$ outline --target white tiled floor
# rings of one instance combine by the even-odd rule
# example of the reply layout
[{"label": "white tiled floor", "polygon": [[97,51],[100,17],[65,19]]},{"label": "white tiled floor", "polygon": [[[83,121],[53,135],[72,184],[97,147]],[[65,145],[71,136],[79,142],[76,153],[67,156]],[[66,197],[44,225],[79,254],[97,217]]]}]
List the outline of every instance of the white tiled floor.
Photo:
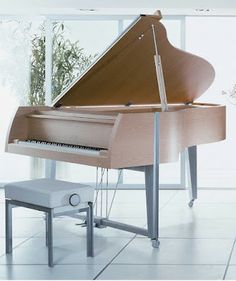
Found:
[{"label": "white tiled floor", "polygon": [[[55,265],[53,269],[47,267],[47,251],[44,238],[44,222],[42,214],[35,211],[18,208],[14,210],[14,246],[13,255],[7,256],[4,253],[5,244],[4,239],[4,214],[3,191],[0,192],[0,279],[77,279],[155,279],[211,279],[236,279],[236,190],[199,190],[199,198],[192,209],[187,206],[188,200],[188,191],[161,191],[160,234],[161,245],[159,249],[153,249],[148,238],[108,228],[102,229],[95,229],[95,258],[86,258],[85,228],[77,225],[78,220],[70,218],[61,218],[55,219],[54,228],[54,245]],[[114,219],[141,226],[146,224],[144,191],[118,191],[111,217]]]},{"label": "white tiled floor", "polygon": [[225,266],[207,265],[154,265],[114,265],[112,264],[97,278],[101,280],[111,279],[120,280],[124,279],[127,280],[131,279],[144,280],[156,280],[160,279],[163,280],[167,279],[168,280],[174,279],[175,280],[181,280],[185,279],[189,280],[218,279],[222,279],[223,273],[224,275]]}]

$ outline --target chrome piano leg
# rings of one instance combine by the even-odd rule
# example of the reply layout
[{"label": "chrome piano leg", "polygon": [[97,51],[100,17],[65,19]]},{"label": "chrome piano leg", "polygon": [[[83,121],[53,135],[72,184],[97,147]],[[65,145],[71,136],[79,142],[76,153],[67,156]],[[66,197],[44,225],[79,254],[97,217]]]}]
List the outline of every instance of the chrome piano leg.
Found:
[{"label": "chrome piano leg", "polygon": [[13,207],[9,200],[6,199],[5,204],[5,218],[6,222],[5,237],[6,253],[12,253],[12,209]]},{"label": "chrome piano leg", "polygon": [[93,257],[94,255],[94,241],[93,226],[94,222],[93,215],[93,203],[91,202],[88,203],[87,214],[87,222],[86,220],[87,228],[87,256],[89,257]]},{"label": "chrome piano leg", "polygon": [[158,248],[160,243],[158,239],[159,237],[159,216],[158,218],[159,210],[159,206],[158,189],[156,194],[155,195],[156,191],[154,193],[153,186],[153,166],[146,166],[145,169],[145,176],[146,196],[146,202],[147,214],[148,236],[151,240],[153,248]]},{"label": "chrome piano leg", "polygon": [[152,223],[152,211],[151,204],[152,198],[151,189],[153,185],[153,166],[145,166],[145,179],[146,197],[146,205],[147,219],[148,233],[148,237],[151,238],[151,233]]},{"label": "chrome piano leg", "polygon": [[190,186],[189,193],[190,191],[190,198],[189,207],[192,207],[195,199],[197,199],[197,147],[195,146],[193,146],[188,148],[188,154],[189,168]]},{"label": "chrome piano leg", "polygon": [[147,216],[148,228],[148,237],[151,239],[153,248],[158,248],[160,243],[159,240],[159,156],[159,143],[160,121],[160,117],[159,113],[154,113],[154,151],[153,166],[145,166],[145,173],[146,195]]}]

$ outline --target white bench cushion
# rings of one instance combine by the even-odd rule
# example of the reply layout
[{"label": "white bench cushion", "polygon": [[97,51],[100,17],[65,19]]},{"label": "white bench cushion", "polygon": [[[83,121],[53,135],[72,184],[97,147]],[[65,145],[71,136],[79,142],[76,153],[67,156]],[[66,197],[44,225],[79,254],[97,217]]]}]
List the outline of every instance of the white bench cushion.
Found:
[{"label": "white bench cushion", "polygon": [[[82,184],[50,179],[37,179],[33,180],[9,183],[5,185],[5,196],[6,198],[28,203],[50,208],[55,208],[67,206],[73,207],[69,204],[69,199],[72,194],[78,194],[80,198],[80,202],[79,206],[86,205],[83,203],[93,202],[94,196],[94,188],[90,186]],[[78,209],[78,206],[74,207]]]}]

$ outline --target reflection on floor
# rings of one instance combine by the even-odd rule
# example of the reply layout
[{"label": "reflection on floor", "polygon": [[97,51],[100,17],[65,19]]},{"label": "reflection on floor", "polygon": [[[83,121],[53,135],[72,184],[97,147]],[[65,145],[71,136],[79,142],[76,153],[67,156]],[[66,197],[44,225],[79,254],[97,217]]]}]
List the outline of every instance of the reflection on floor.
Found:
[{"label": "reflection on floor", "polygon": [[[85,228],[77,225],[78,221],[69,217],[55,219],[54,227],[55,267],[51,270],[47,265],[47,251],[44,238],[44,222],[42,214],[36,211],[20,208],[14,209],[14,248],[12,256],[5,256],[4,251],[5,246],[4,237],[4,206],[3,191],[0,192],[0,279],[132,279],[236,279],[236,249],[235,245],[236,229],[236,190],[200,190],[199,197],[192,209],[187,206],[188,200],[188,191],[161,191],[161,245],[159,249],[153,249],[148,238],[108,228],[102,229],[95,229],[95,258],[86,258]],[[146,225],[144,191],[118,191],[111,217],[121,221],[141,226]]]}]

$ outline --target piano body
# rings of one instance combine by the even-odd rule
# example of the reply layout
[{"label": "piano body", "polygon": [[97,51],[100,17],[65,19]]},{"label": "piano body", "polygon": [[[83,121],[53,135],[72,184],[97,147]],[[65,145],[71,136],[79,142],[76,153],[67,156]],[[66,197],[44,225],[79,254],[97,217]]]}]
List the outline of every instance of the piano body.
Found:
[{"label": "piano body", "polygon": [[[148,228],[144,229],[112,221],[105,218],[95,218],[96,223],[148,236],[153,242],[154,247],[159,246],[158,211],[159,164],[177,161],[180,152],[187,148],[189,155],[192,189],[192,200],[196,199],[197,185],[196,145],[220,141],[225,139],[225,106],[193,102],[208,89],[214,79],[214,69],[208,62],[201,58],[178,49],[169,44],[164,26],[160,23],[161,15],[141,15],[97,60],[91,67],[57,98],[52,107],[41,106],[35,107],[19,107],[10,127],[6,145],[7,152],[88,165],[97,167],[131,169],[145,172],[146,187]],[[161,97],[160,78],[157,72],[160,65],[162,66],[166,95],[168,103],[168,111],[163,111],[163,105]],[[161,57],[161,64],[156,59],[156,50]]]}]

